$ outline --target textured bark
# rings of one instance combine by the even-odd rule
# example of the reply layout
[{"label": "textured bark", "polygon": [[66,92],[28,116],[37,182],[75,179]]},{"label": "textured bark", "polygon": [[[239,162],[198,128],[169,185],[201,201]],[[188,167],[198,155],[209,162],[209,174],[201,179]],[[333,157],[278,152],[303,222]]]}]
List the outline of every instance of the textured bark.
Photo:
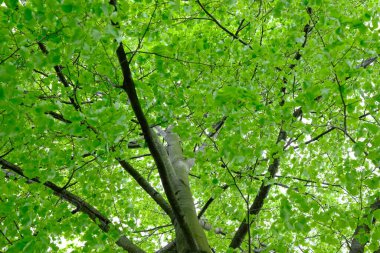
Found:
[{"label": "textured bark", "polygon": [[[249,212],[250,215],[258,215],[260,212],[264,204],[264,202],[269,193],[271,186],[265,182],[262,182],[258,193],[255,198],[253,203],[250,207]],[[229,247],[234,249],[240,247],[245,237],[248,232],[249,226],[246,219],[240,224],[240,225],[233,238],[229,246]],[[268,180],[273,178],[277,172],[278,170],[279,164],[279,160],[277,157],[269,167],[268,169],[270,173]]]},{"label": "textured bark", "polygon": [[[369,241],[360,242],[357,237],[359,235],[362,233],[370,235],[370,229],[368,225],[364,224],[359,224],[356,228],[353,237],[349,253],[364,253],[365,251],[365,247],[368,242]],[[370,209],[371,207],[370,213],[374,212],[376,210],[380,209],[380,199],[378,199],[371,205]],[[368,216],[369,215],[364,215],[365,220]],[[373,220],[373,223],[377,221]],[[376,251],[380,251],[380,248],[379,250]]]},{"label": "textured bark", "polygon": [[[127,93],[130,103],[140,125],[146,142],[157,167],[164,190],[172,209],[175,218],[173,222],[176,228],[177,234],[177,247],[183,243],[178,243],[183,240],[186,250],[178,252],[211,252],[210,248],[203,230],[200,225],[197,218],[191,192],[188,183],[187,175],[188,171],[183,170],[186,166],[182,159],[174,160],[168,158],[168,154],[166,153],[154,132],[150,127],[142,109],[137,95],[128,60],[122,43],[120,42],[118,47],[116,53],[123,76],[123,83],[121,88]],[[114,7],[114,11],[117,12],[117,0],[111,0],[109,3]],[[115,27],[119,27],[119,24],[111,22]]]},{"label": "textured bark", "polygon": [[[176,197],[184,213],[186,221],[189,224],[195,240],[199,248],[199,252],[211,252],[206,236],[202,227],[199,223],[191,191],[189,186],[188,173],[191,167],[190,160],[186,160],[184,159],[179,137],[176,133],[172,133],[170,129],[166,131],[165,139],[168,145],[167,150],[171,164],[173,165],[176,176],[174,179],[177,187]],[[186,242],[186,237],[181,228],[177,223],[175,223],[177,252],[192,252],[193,248]]]},{"label": "textured bark", "polygon": [[125,250],[131,253],[142,253],[146,252],[140,249],[140,248],[133,244],[131,240],[130,240],[126,237],[125,236],[121,236],[116,242],[116,244]]},{"label": "textured bark", "polygon": [[185,236],[187,243],[194,249],[199,249],[193,235],[190,226],[186,221],[182,208],[177,199],[175,193],[177,192],[176,187],[173,183],[175,176],[174,170],[170,162],[167,157],[167,155],[163,149],[155,134],[150,127],[141,107],[136,91],[134,82],[132,78],[132,75],[123,45],[124,44],[120,43],[116,52],[123,75],[123,83],[122,88],[127,93],[129,100],[143,132],[145,140],[157,166],[161,181],[170,204],[173,210],[175,218]]}]

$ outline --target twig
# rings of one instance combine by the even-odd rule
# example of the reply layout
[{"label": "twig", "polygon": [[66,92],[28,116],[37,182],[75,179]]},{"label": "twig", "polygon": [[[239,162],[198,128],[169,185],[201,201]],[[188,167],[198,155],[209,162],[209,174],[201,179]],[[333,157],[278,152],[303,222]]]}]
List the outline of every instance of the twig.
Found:
[{"label": "twig", "polygon": [[135,168],[126,161],[118,158],[117,159],[119,163],[124,169],[128,174],[130,174],[141,187],[141,188],[145,190],[149,195],[165,212],[171,219],[174,219],[174,215],[172,209],[165,199],[163,198],[159,192],[155,190]]},{"label": "twig", "polygon": [[194,64],[206,66],[211,67],[225,67],[218,65],[199,62],[190,61],[177,58],[178,57],[173,57],[160,54],[161,53],[152,52],[137,50],[138,51],[133,51],[126,53],[128,54],[132,54],[132,55],[136,53],[136,52],[139,53],[151,55],[153,55],[167,59],[173,60],[184,63],[189,64]]},{"label": "twig", "polygon": [[336,82],[337,82],[340,96],[343,107],[344,119],[343,118],[344,131],[347,132],[347,106],[343,96],[343,88],[334,70],[334,75]]},{"label": "twig", "polygon": [[212,20],[212,21],[224,31],[232,37],[237,40],[244,45],[250,47],[248,48],[253,49],[251,45],[244,41],[238,36],[230,31],[222,25],[221,24],[211,13],[206,10],[204,6],[203,6],[199,0],[195,0],[202,9]]},{"label": "twig", "polygon": [[[42,184],[53,191],[54,195],[55,195],[65,200],[75,206],[77,211],[80,211],[87,214],[104,232],[108,232],[110,228],[111,221],[98,210],[94,207],[81,198],[49,181],[43,183],[37,178],[30,178],[25,175],[23,170],[18,166],[0,158],[0,164],[5,168],[12,171],[30,181]],[[141,249],[141,248],[134,244],[125,236],[121,236],[116,242],[116,244],[129,252],[142,253],[146,252]]]},{"label": "twig", "polygon": [[10,58],[20,50],[20,48],[17,48],[12,54],[0,61],[0,66],[2,64]]},{"label": "twig", "polygon": [[136,156],[131,157],[129,158],[130,160],[133,159],[138,159],[144,157],[151,156],[150,152],[149,154],[144,154]]},{"label": "twig", "polygon": [[152,20],[154,16],[158,6],[158,2],[156,0],[155,7],[152,14],[151,15],[150,19],[146,28],[145,29],[143,34],[141,38],[139,38],[139,41],[136,49],[132,55],[129,60],[129,63],[131,63],[133,58],[135,55],[137,51],[138,50],[142,48],[142,43],[145,36],[148,31],[150,26],[152,22]]},{"label": "twig", "polygon": [[[332,131],[332,130],[336,129],[336,127],[332,127],[330,128],[324,132],[309,140],[304,143],[306,145],[316,141],[321,138],[325,135]],[[294,149],[298,149],[299,147],[300,146],[295,146]]]},{"label": "twig", "polygon": [[1,154],[0,158],[2,158],[6,156],[15,149],[12,147],[12,148],[2,155]]},{"label": "twig", "polygon": [[10,241],[8,237],[4,234],[2,230],[0,228],[0,232],[7,241],[9,244],[13,245],[12,241]]}]

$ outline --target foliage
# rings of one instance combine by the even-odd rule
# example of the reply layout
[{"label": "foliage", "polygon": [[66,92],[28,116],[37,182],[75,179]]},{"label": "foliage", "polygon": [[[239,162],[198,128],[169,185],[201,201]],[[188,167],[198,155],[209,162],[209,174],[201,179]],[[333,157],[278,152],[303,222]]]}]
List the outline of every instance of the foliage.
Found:
[{"label": "foliage", "polygon": [[[380,215],[379,168],[380,164],[379,67],[376,61],[380,50],[378,1],[333,1],[315,0],[293,1],[278,0],[270,1],[156,1],[149,0],[117,1],[5,0],[0,7],[0,162],[3,172],[0,178],[0,252],[66,252],[68,247],[81,252],[117,252],[127,248],[132,252],[155,252],[179,236],[172,219],[182,210],[169,195],[172,183],[166,184],[163,172],[168,168],[159,164],[164,155],[155,149],[170,141],[165,136],[167,127],[180,136],[184,157],[196,159],[190,171],[189,182],[196,210],[210,230],[206,232],[208,244],[216,252],[264,252],[357,252],[380,250]],[[76,243],[60,246],[63,238]],[[144,116],[151,127],[144,128]],[[143,114],[138,114],[137,105],[141,105]],[[127,75],[129,67],[134,81]],[[137,97],[132,94],[135,86]]]}]

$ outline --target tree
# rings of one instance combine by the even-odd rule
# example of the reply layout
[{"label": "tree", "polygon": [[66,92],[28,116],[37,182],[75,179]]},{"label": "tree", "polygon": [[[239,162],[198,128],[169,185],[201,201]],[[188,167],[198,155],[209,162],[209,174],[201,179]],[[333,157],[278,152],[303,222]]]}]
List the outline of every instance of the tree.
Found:
[{"label": "tree", "polygon": [[[380,48],[378,3],[374,0],[357,2],[312,0],[308,1],[156,1],[148,0],[111,2],[101,1],[8,0],[1,3],[0,100],[0,162],[2,169],[0,188],[0,252],[65,252],[70,248],[82,252],[292,252],[380,252],[380,194],[379,190],[380,142],[378,63],[377,59]],[[69,240],[63,247],[61,239]]]}]

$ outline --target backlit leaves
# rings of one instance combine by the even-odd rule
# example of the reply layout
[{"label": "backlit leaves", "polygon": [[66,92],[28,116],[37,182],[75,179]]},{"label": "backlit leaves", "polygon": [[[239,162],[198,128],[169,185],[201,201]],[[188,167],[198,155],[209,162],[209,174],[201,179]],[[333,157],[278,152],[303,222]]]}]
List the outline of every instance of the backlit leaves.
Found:
[{"label": "backlit leaves", "polygon": [[[126,95],[120,87],[122,80],[115,52],[118,42],[124,43],[141,105],[151,125],[165,128],[172,124],[181,138],[185,156],[197,158],[189,179],[197,210],[201,209],[210,197],[216,198],[204,215],[212,225],[226,231],[226,236],[208,232],[209,244],[218,252],[225,252],[236,229],[244,219],[262,183],[271,189],[259,214],[251,217],[251,246],[279,252],[291,251],[336,252],[339,247],[347,248],[359,220],[371,226],[370,232],[361,234],[360,241],[368,241],[368,251],[378,250],[379,224],[368,222],[369,217],[379,218],[378,209],[369,215],[367,209],[378,196],[380,155],[378,61],[364,67],[365,61],[379,55],[379,45],[377,1],[368,1],[361,3],[306,0],[301,2],[283,1],[200,1],[215,20],[205,13],[195,1],[148,1],[118,2],[118,12],[105,1],[7,1],[0,8],[0,155],[23,168],[25,175],[44,182],[48,180],[77,194],[107,215],[117,228],[105,235],[84,213],[71,213],[75,208],[54,195],[42,185],[14,175],[2,174],[0,184],[0,227],[12,244],[0,235],[0,250],[10,252],[57,251],[59,237],[85,242],[83,247],[72,246],[80,252],[113,252],[120,249],[114,244],[120,229],[148,252],[153,252],[175,238],[170,226],[148,232],[137,232],[168,224],[170,220],[129,175],[117,164],[116,156],[128,160],[150,184],[163,194],[158,174]],[[275,158],[280,158],[279,170],[275,178],[268,178],[268,168]],[[69,84],[66,88],[55,71],[59,68]],[[287,139],[276,144],[280,130],[286,131]],[[48,51],[47,55],[39,49],[37,42],[43,43]],[[248,235],[241,248],[248,251]],[[312,28],[305,39],[305,24]],[[217,130],[218,123],[225,117],[224,125]],[[74,102],[80,105],[80,109],[73,107]],[[293,116],[301,108],[302,114]]]}]

